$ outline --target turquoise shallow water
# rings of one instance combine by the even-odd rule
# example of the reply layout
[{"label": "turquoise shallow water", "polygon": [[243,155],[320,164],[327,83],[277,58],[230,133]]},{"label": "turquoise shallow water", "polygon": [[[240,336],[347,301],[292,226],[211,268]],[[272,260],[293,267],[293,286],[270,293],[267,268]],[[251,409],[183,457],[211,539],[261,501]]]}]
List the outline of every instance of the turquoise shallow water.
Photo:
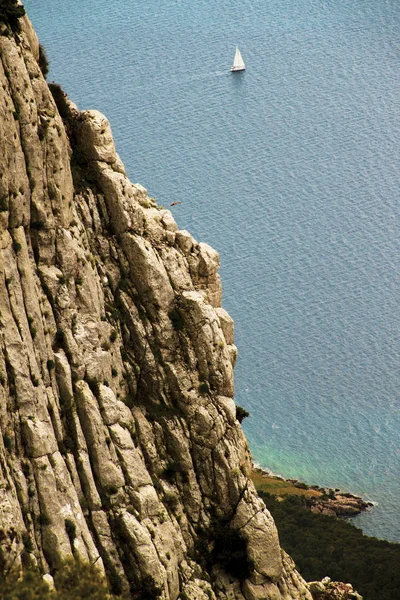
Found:
[{"label": "turquoise shallow water", "polygon": [[[234,317],[240,356],[236,370],[236,400],[252,413],[244,425],[256,462],[284,475],[355,492],[379,504],[355,521],[367,533],[400,542],[400,364],[399,190],[400,176],[400,12],[395,0],[297,0],[232,0],[166,1],[107,0],[26,0],[25,5],[52,63],[49,79],[59,81],[80,108],[98,108],[110,118],[117,147],[131,178],[145,185],[161,204],[182,201],[173,211],[179,225],[221,251],[224,305]],[[232,75],[229,70],[237,43],[248,67],[245,73]]]}]

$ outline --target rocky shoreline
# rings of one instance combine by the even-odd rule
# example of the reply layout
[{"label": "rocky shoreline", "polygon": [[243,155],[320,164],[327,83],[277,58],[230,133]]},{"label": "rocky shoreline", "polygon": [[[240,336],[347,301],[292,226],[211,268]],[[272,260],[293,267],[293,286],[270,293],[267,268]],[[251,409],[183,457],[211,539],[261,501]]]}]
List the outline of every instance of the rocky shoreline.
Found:
[{"label": "rocky shoreline", "polygon": [[[267,470],[254,465],[254,472],[263,478],[276,481],[280,481],[288,483],[298,490],[308,490],[309,494],[304,497],[304,505],[315,513],[319,513],[343,518],[356,516],[362,512],[369,510],[373,507],[373,503],[365,500],[360,497],[348,492],[344,492],[338,489],[325,488],[315,485],[308,485],[296,479],[288,479],[275,475]],[[296,489],[292,492],[296,495]]]}]

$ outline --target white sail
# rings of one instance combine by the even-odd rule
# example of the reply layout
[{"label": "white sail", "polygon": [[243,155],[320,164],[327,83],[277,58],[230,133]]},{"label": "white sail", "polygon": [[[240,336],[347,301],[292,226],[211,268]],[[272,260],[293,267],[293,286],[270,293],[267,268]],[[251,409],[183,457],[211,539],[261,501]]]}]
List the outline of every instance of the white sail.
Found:
[{"label": "white sail", "polygon": [[231,71],[238,71],[245,70],[245,64],[241,55],[240,51],[238,47],[236,47],[236,51],[233,64]]}]

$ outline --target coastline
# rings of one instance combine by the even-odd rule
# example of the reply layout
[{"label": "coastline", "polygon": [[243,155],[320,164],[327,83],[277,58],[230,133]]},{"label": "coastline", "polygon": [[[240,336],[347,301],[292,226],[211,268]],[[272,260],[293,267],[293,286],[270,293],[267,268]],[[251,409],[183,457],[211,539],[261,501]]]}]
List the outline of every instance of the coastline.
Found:
[{"label": "coastline", "polygon": [[353,517],[365,511],[371,510],[374,504],[356,495],[349,492],[344,492],[338,489],[326,488],[315,485],[309,485],[296,479],[285,478],[275,474],[253,463],[252,479],[257,491],[262,491],[270,494],[282,500],[287,496],[301,496],[304,502],[304,506],[312,512],[324,514],[342,518]]}]

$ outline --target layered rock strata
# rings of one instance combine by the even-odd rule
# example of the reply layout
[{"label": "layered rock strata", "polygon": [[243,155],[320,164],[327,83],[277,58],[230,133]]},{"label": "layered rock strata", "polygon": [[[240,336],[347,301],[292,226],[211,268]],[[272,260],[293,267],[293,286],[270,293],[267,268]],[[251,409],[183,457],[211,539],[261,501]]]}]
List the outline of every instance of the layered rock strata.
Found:
[{"label": "layered rock strata", "polygon": [[[24,562],[38,565],[42,572],[52,574],[67,557],[89,560],[105,573],[114,591],[138,599],[144,591],[165,600],[187,599],[278,600],[312,599],[309,590],[288,557],[281,552],[274,522],[257,495],[249,477],[251,462],[248,446],[235,413],[233,367],[236,357],[232,320],[222,307],[218,252],[179,229],[170,212],[159,208],[142,187],[131,183],[115,150],[108,120],[96,111],[80,112],[54,87],[57,106],[38,65],[38,42],[26,17],[20,35],[0,36],[0,299],[1,321],[0,358],[0,462],[0,561],[3,571]],[[237,578],[219,552],[225,535],[239,544],[247,569]]]}]

